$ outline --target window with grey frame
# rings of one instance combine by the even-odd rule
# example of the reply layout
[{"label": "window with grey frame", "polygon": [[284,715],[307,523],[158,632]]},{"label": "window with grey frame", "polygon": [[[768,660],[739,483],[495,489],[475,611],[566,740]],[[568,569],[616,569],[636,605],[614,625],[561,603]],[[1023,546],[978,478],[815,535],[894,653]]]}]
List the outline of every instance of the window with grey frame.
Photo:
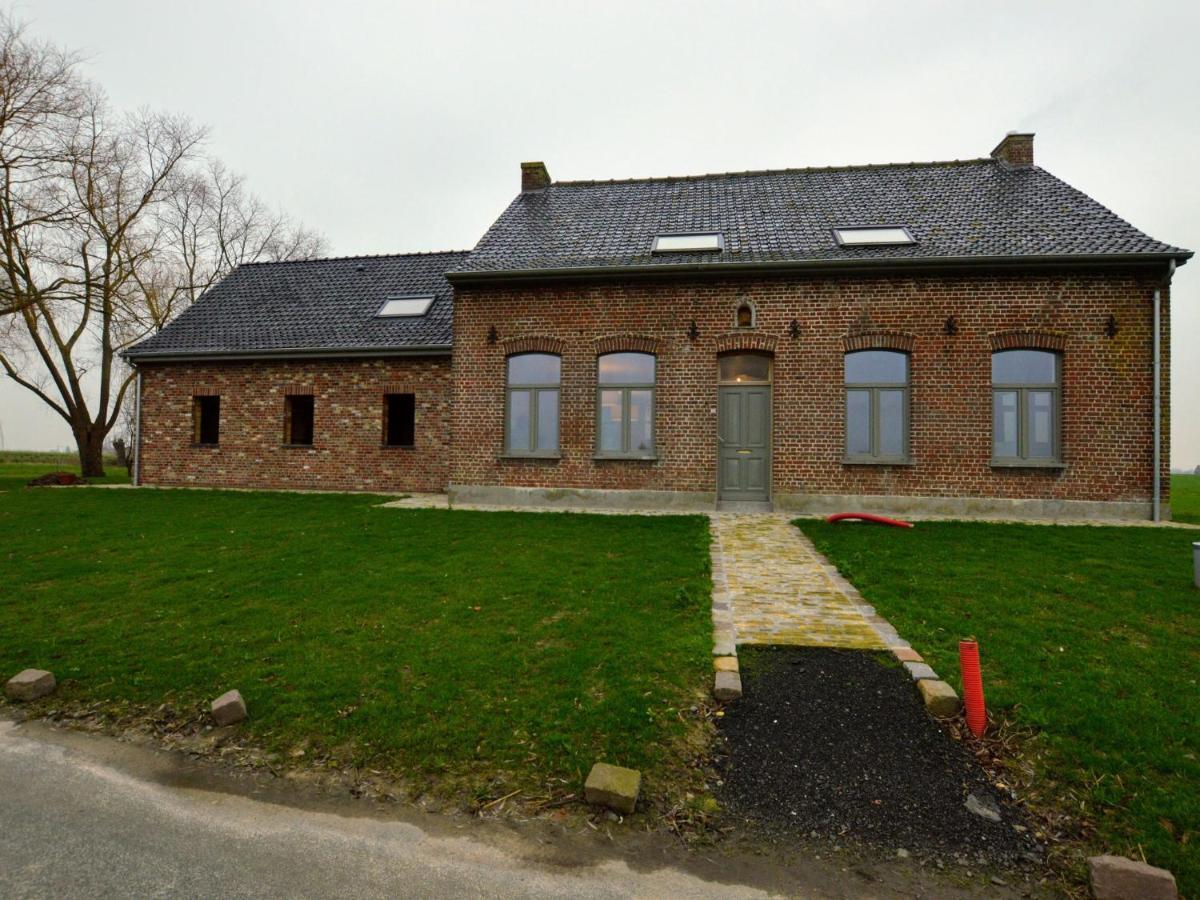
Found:
[{"label": "window with grey frame", "polygon": [[651,354],[639,352],[618,352],[601,355],[597,360],[597,455],[606,457],[644,458],[654,456],[654,400],[656,376],[656,358]]},{"label": "window with grey frame", "polygon": [[993,462],[1002,465],[1036,465],[1055,464],[1061,461],[1060,436],[1061,405],[1060,401],[1061,363],[1059,354],[1053,351],[1017,349],[994,352],[992,357],[993,432],[992,451]]},{"label": "window with grey frame", "polygon": [[508,357],[507,365],[505,429],[505,451],[507,455],[522,456],[557,456],[559,451],[559,426],[561,358],[555,354],[537,353],[524,353]]},{"label": "window with grey frame", "polygon": [[909,354],[891,350],[864,350],[846,353],[844,359],[846,405],[845,410],[845,459],[849,462],[878,463],[905,463],[909,458],[910,381],[909,376]]}]

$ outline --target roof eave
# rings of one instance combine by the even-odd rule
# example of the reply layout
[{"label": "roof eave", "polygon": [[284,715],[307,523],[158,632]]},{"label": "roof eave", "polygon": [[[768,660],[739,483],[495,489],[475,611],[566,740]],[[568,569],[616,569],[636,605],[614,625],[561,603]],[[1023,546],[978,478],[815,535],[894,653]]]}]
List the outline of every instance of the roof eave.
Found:
[{"label": "roof eave", "polygon": [[780,274],[795,272],[818,274],[930,270],[940,271],[985,268],[1033,268],[1145,266],[1162,265],[1172,260],[1181,266],[1194,255],[1193,251],[1182,250],[1162,253],[1091,254],[1072,254],[1029,256],[972,256],[827,260],[810,260],[744,263],[679,263],[624,266],[597,266],[448,272],[445,276],[454,286],[514,281],[568,280],[583,278],[644,277],[681,275]]},{"label": "roof eave", "polygon": [[362,358],[447,355],[452,352],[452,344],[434,344],[428,345],[397,347],[310,348],[295,348],[252,350],[206,350],[156,351],[137,352],[134,347],[120,355],[134,364],[153,362],[192,362],[215,361],[225,362],[242,361],[338,358]]}]

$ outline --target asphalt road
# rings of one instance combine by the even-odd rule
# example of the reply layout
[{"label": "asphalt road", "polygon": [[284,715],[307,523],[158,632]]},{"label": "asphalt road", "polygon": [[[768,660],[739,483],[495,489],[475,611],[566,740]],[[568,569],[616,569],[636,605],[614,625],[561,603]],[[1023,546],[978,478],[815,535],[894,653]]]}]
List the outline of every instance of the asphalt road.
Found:
[{"label": "asphalt road", "polygon": [[759,846],[689,851],[668,835],[634,828],[572,828],[546,821],[519,823],[424,813],[409,807],[334,796],[313,786],[167,751],[150,742],[139,744],[35,722],[14,723],[0,714],[0,898],[214,897],[237,898],[413,897],[730,898],[773,896],[828,898],[1016,898],[1017,892],[990,884],[985,877],[947,879],[927,869],[893,860],[851,861],[818,849],[778,847],[766,855]]},{"label": "asphalt road", "polygon": [[301,897],[581,897],[748,897],[765,895],[751,888],[711,882],[669,867],[636,872],[620,859],[595,860],[583,865],[545,865],[511,849],[471,837],[434,836],[414,824],[304,810],[227,793],[164,785],[94,755],[88,743],[107,739],[77,736],[66,744],[35,727],[0,720],[0,896],[8,899],[54,897],[220,897],[224,898]]}]

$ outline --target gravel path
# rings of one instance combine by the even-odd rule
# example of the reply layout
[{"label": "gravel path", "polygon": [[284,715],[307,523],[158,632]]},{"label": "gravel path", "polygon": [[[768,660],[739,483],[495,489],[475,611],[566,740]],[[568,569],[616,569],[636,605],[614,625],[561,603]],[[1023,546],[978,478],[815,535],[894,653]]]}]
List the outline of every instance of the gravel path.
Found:
[{"label": "gravel path", "polygon": [[[983,861],[1004,865],[1037,859],[1037,847],[1023,828],[1019,812],[1002,801],[968,753],[928,716],[910,679],[893,663],[883,663],[881,655],[823,648],[742,648],[740,657],[745,696],[728,707],[720,727],[727,744],[723,798],[729,809],[768,831],[796,837],[814,838],[973,863]],[[998,822],[967,809],[968,796],[976,800]]]}]

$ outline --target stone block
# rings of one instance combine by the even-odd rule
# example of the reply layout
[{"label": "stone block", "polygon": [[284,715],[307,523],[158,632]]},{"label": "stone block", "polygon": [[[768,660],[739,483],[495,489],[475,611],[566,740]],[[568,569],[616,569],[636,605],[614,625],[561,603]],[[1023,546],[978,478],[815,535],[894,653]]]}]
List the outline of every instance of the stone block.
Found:
[{"label": "stone block", "polygon": [[714,667],[716,671],[734,672],[735,673],[739,671],[739,664],[736,656],[723,656],[714,658]]},{"label": "stone block", "polygon": [[914,681],[919,681],[927,679],[937,680],[937,674],[929,665],[922,662],[904,662],[904,666]]},{"label": "stone block", "polygon": [[1175,877],[1169,871],[1119,856],[1103,855],[1088,859],[1089,873],[1093,897],[1097,900],[1176,900],[1178,893]]},{"label": "stone block", "polygon": [[607,807],[624,814],[633,813],[640,793],[641,775],[639,771],[599,762],[594,765],[585,782],[585,798],[588,803]]},{"label": "stone block", "polygon": [[716,699],[722,702],[726,702],[738,699],[742,696],[742,685],[739,673],[730,671],[717,671],[715,675],[713,692]]},{"label": "stone block", "polygon": [[714,643],[713,651],[712,652],[714,656],[726,656],[735,654],[735,644],[732,638],[722,637],[717,637]]},{"label": "stone block", "polygon": [[235,689],[225,693],[212,702],[211,707],[212,716],[217,725],[223,726],[236,724],[246,719],[248,714],[245,703],[239,691]]},{"label": "stone block", "polygon": [[33,701],[49,695],[56,689],[56,680],[53,674],[45,670],[31,669],[26,669],[9,679],[5,686],[5,694],[9,699],[17,701]]},{"label": "stone block", "polygon": [[899,661],[906,662],[912,662],[919,663],[924,662],[923,657],[916,651],[910,647],[893,647],[892,652]]},{"label": "stone block", "polygon": [[961,704],[958,696],[952,687],[943,681],[931,679],[925,679],[917,682],[917,686],[928,711],[933,715],[939,717],[951,717],[957,714]]}]

